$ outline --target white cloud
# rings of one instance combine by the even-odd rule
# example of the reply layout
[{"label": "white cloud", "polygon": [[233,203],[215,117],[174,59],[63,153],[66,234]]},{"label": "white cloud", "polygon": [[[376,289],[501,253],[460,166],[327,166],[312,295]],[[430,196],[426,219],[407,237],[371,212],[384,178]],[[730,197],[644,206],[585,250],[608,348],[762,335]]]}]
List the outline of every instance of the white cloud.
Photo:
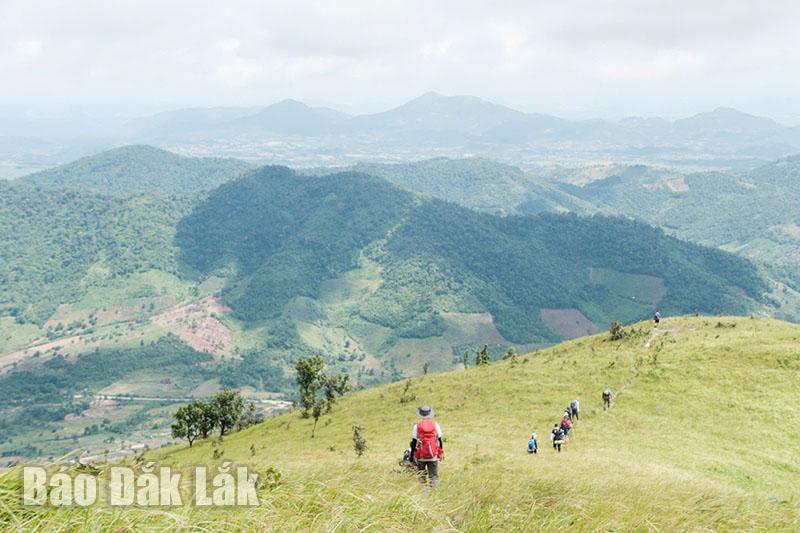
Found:
[{"label": "white cloud", "polygon": [[99,107],[139,111],[187,105],[264,104],[289,96],[313,101],[336,101],[371,109],[393,105],[427,90],[480,96],[529,110],[578,116],[643,114],[682,115],[720,105],[730,105],[780,118],[800,115],[800,103],[795,96],[800,89],[800,8],[796,2],[653,1],[489,2],[467,1],[247,1],[206,2],[138,0],[50,2],[43,0],[4,0],[0,7],[0,104],[8,108]]}]

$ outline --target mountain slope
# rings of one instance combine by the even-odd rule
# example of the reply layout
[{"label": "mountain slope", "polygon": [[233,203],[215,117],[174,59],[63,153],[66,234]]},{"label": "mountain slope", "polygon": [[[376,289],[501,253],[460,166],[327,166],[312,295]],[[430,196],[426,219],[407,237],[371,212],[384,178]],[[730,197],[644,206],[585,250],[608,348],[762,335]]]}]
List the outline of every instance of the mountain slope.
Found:
[{"label": "mountain slope", "polygon": [[177,251],[172,242],[177,221],[189,210],[190,202],[185,199],[143,195],[124,197],[109,196],[100,193],[36,188],[22,183],[0,183],[0,316],[9,314],[37,322],[44,322],[61,303],[75,302],[92,287],[113,285],[133,274],[154,270],[177,274]]},{"label": "mountain slope", "polygon": [[415,162],[391,164],[360,163],[352,167],[354,171],[385,178],[401,189],[419,193],[482,211],[503,214],[523,212],[532,213],[543,211],[554,211],[573,210],[579,212],[587,211],[577,198],[563,192],[545,181],[534,178],[517,167],[482,158],[455,159],[437,158]]},{"label": "mountain slope", "polygon": [[[648,315],[656,304],[672,312],[731,310],[744,313],[766,288],[751,265],[729,254],[684,243],[632,221],[599,217],[584,219],[573,216],[500,217],[484,214],[439,201],[415,198],[392,187],[387,182],[352,172],[319,177],[298,175],[286,168],[268,167],[217,189],[179,224],[176,238],[183,262],[203,276],[234,271],[223,294],[236,316],[249,322],[279,318],[294,297],[319,298],[323,280],[335,278],[357,269],[365,258],[381,269],[379,286],[362,293],[354,311],[368,322],[393,329],[400,337],[425,338],[444,333],[444,313],[490,313],[500,333],[511,342],[526,343],[554,340],[563,336],[546,316],[566,314],[604,325],[612,319],[630,320]],[[592,276],[593,269],[616,273],[629,280],[653,279],[655,292],[640,300]]]},{"label": "mountain slope", "polygon": [[[195,465],[248,464],[269,481],[258,493],[262,504],[253,510],[184,508],[168,512],[131,508],[109,513],[101,507],[57,512],[46,508],[20,508],[18,474],[2,478],[4,508],[0,520],[15,527],[79,529],[89,522],[107,527],[238,529],[271,528],[296,531],[337,529],[503,531],[761,530],[794,531],[800,528],[800,501],[795,487],[800,464],[794,450],[800,436],[798,411],[786,408],[794,400],[800,363],[794,349],[800,328],[785,323],[747,318],[666,318],[656,334],[639,324],[624,341],[609,342],[606,335],[566,343],[521,358],[486,367],[429,376],[359,392],[341,400],[319,423],[315,438],[309,438],[312,423],[294,411],[225,438],[224,442],[199,441],[190,449],[184,444],[147,453],[144,458],[186,470]],[[445,436],[445,462],[440,466],[441,482],[434,491],[425,491],[411,474],[396,465],[409,439],[417,404],[432,404]],[[572,440],[559,455],[549,446],[548,431],[572,398],[581,399],[581,417]],[[365,457],[355,458],[351,437],[353,425],[362,425],[368,447]],[[610,385],[618,395],[610,412],[601,410],[600,393]],[[527,454],[524,447],[532,430],[539,435],[541,450],[535,457]]]},{"label": "mountain slope", "polygon": [[702,113],[675,121],[672,126],[676,133],[696,137],[721,137],[725,135],[737,134],[753,138],[775,133],[784,127],[770,119],[744,113],[732,108],[721,107],[709,112]]},{"label": "mountain slope", "polygon": [[632,216],[658,226],[665,227],[684,239],[730,250],[766,265],[782,280],[796,289],[800,288],[800,232],[796,229],[800,223],[800,190],[797,185],[800,178],[800,157],[789,157],[745,173],[687,173],[641,166],[624,167],[609,177],[576,187],[564,186],[565,191],[602,210]]},{"label": "mountain slope", "polygon": [[257,113],[236,119],[223,125],[224,129],[237,132],[245,132],[260,131],[288,135],[301,135],[316,136],[329,134],[333,132],[333,127],[347,120],[349,116],[329,108],[319,107],[310,107],[303,103],[292,99],[285,100],[268,106]]},{"label": "mountain slope", "polygon": [[396,130],[415,130],[448,131],[470,134],[478,134],[502,123],[524,117],[524,113],[471,96],[445,96],[432,92],[428,92],[396,108],[380,113],[369,115],[361,115],[353,118],[348,127],[357,130],[373,130],[377,129]]},{"label": "mountain slope", "polygon": [[168,139],[172,137],[180,137],[189,134],[195,135],[213,130],[222,124],[244,117],[253,115],[264,109],[259,107],[216,107],[214,108],[190,108],[167,111],[150,116],[130,120],[123,126],[123,132],[126,137],[138,142],[156,139]]},{"label": "mountain slope", "polygon": [[251,166],[244,162],[232,159],[185,157],[146,145],[133,145],[114,149],[81,159],[71,163],[23,177],[20,181],[38,186],[53,188],[69,188],[127,194],[133,192],[156,192],[190,194],[211,189],[249,170]]}]

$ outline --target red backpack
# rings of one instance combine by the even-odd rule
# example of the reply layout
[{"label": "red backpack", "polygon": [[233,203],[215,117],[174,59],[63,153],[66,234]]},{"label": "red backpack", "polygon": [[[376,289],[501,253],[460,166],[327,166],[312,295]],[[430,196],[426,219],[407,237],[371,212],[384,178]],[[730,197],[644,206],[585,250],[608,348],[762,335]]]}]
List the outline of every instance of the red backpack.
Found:
[{"label": "red backpack", "polygon": [[423,460],[431,460],[439,458],[440,454],[439,442],[436,430],[436,423],[430,419],[422,419],[417,424],[417,446],[414,454],[415,458]]}]

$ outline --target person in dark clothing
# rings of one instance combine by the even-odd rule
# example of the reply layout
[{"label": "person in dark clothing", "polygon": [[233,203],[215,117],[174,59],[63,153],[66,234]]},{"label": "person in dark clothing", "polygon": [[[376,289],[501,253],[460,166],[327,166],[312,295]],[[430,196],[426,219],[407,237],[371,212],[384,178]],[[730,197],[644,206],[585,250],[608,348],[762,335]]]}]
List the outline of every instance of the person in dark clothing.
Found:
[{"label": "person in dark clothing", "polygon": [[611,388],[607,388],[602,392],[603,406],[604,410],[610,409],[613,396],[613,392]]},{"label": "person in dark clothing", "polygon": [[571,417],[573,422],[578,420],[579,418],[579,414],[580,408],[579,401],[580,400],[576,399],[571,401],[570,405],[570,409],[572,417]]},{"label": "person in dark clothing", "polygon": [[562,428],[556,423],[551,433],[551,441],[552,439],[554,449],[560,453],[561,447],[564,443],[564,432]]}]

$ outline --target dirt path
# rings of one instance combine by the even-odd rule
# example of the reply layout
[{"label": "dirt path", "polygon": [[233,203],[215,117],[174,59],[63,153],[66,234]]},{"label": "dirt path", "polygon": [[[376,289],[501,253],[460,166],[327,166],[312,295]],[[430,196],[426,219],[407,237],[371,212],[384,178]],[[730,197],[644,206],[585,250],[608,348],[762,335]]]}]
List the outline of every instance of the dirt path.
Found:
[{"label": "dirt path", "polygon": [[669,333],[674,333],[676,329],[664,329],[654,328],[652,334],[647,340],[644,345],[645,348],[650,348],[653,341],[660,337]]}]

